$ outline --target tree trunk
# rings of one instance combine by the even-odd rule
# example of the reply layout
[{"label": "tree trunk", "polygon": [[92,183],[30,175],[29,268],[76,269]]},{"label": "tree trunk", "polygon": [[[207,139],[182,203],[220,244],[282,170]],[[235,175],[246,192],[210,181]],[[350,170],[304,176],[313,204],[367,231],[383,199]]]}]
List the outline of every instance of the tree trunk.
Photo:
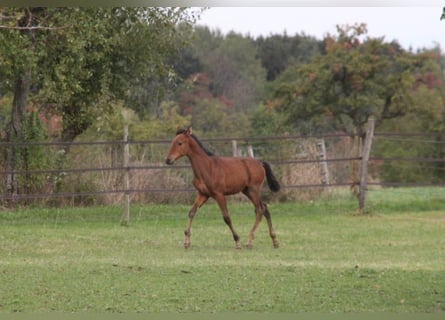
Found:
[{"label": "tree trunk", "polygon": [[[20,149],[17,144],[24,141],[23,126],[25,122],[25,118],[27,113],[27,102],[31,84],[31,74],[32,66],[30,65],[25,67],[16,74],[14,89],[14,94],[11,115],[11,121],[6,131],[6,135],[7,141],[11,144],[6,146],[5,163],[5,169],[7,173],[5,177],[6,194],[11,197],[10,203],[15,202],[13,197],[20,192],[20,187],[17,174],[15,172],[19,164],[20,159],[19,154]],[[40,20],[36,18],[46,9],[37,7],[23,9],[23,15],[17,22],[18,27],[24,28],[21,32],[24,38],[28,38],[30,45],[35,41],[35,30],[31,29],[38,25]],[[26,47],[29,50],[32,46]],[[31,51],[30,55],[34,54]]]},{"label": "tree trunk", "polygon": [[14,89],[14,95],[11,116],[11,122],[9,127],[7,130],[7,139],[11,144],[6,147],[6,155],[5,168],[7,172],[5,176],[6,192],[9,196],[13,197],[19,193],[18,176],[14,173],[18,160],[18,149],[16,143],[23,142],[23,125],[27,110],[27,100],[30,88],[31,71],[26,71],[17,77]]},{"label": "tree trunk", "polygon": [[[352,161],[351,170],[351,191],[353,195],[357,196],[359,192],[359,170],[360,166],[359,161]],[[350,153],[351,151],[350,157],[357,158],[359,158],[361,153],[361,138],[357,135],[353,135],[355,136],[350,137],[352,146]]]}]

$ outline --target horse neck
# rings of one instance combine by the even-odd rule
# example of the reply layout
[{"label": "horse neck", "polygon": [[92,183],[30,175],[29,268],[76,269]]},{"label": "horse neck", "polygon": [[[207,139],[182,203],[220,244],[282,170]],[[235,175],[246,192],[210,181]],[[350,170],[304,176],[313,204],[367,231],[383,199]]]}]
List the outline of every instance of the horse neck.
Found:
[{"label": "horse neck", "polygon": [[196,141],[192,138],[190,138],[190,150],[187,155],[188,158],[192,166],[195,176],[199,177],[204,171],[208,171],[210,167],[211,162],[211,158]]}]

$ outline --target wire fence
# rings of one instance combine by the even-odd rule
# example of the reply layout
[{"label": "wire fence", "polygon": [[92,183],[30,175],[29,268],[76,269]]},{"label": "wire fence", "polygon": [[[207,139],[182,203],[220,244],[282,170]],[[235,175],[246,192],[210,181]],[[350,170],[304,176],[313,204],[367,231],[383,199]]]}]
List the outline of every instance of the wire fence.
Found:
[{"label": "wire fence", "polygon": [[[45,142],[12,143],[0,141],[0,148],[3,153],[9,148],[24,150],[28,148],[39,148],[42,162],[29,166],[8,167],[5,163],[1,163],[0,179],[2,179],[0,202],[4,205],[27,203],[40,199],[50,204],[51,199],[69,199],[74,204],[102,203],[97,199],[107,196],[109,202],[119,202],[122,195],[132,195],[133,200],[140,202],[169,202],[182,199],[178,194],[190,194],[194,192],[190,165],[185,161],[173,166],[166,166],[164,162],[171,140],[157,139],[141,141]],[[200,139],[210,150],[217,150],[217,155],[248,155],[247,146],[251,147],[256,158],[268,161],[278,173],[285,196],[281,196],[280,200],[290,200],[297,199],[303,190],[309,190],[309,197],[317,196],[324,190],[335,187],[353,187],[359,183],[356,172],[362,157],[354,153],[354,137],[344,134],[326,134],[309,136],[293,135],[231,138],[227,137]],[[369,186],[378,187],[396,187],[445,186],[445,179],[432,173],[430,181],[393,181],[381,178],[382,167],[397,163],[417,164],[418,169],[438,171],[445,170],[445,133],[393,133],[383,132],[374,134],[375,147],[369,161],[371,168]],[[434,145],[437,156],[378,156],[378,146],[383,143]],[[130,152],[128,165],[122,162],[124,146],[128,146]],[[130,187],[124,187],[123,178],[126,173],[130,175]],[[68,154],[59,151],[69,149]],[[236,141],[237,150],[232,149]],[[16,185],[12,187],[11,181],[15,181]]]}]

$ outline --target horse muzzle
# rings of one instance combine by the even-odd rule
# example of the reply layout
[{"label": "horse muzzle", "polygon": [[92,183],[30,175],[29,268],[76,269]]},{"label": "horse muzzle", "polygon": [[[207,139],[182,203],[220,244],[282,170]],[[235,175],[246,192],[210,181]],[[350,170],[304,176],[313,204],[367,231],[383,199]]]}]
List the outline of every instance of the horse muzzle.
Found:
[{"label": "horse muzzle", "polygon": [[172,165],[174,162],[174,160],[172,160],[169,158],[167,158],[165,162],[166,162],[167,165]]}]

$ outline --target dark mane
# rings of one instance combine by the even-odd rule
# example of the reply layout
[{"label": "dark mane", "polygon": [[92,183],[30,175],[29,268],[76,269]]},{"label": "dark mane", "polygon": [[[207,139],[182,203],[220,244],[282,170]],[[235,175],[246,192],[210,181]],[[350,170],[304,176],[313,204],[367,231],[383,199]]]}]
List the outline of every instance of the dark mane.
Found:
[{"label": "dark mane", "polygon": [[[205,148],[201,141],[193,134],[191,134],[192,137],[196,142],[205,152],[208,156],[214,156],[214,153]],[[183,129],[181,128],[177,130],[176,135],[182,134],[186,132],[186,129]]]}]

